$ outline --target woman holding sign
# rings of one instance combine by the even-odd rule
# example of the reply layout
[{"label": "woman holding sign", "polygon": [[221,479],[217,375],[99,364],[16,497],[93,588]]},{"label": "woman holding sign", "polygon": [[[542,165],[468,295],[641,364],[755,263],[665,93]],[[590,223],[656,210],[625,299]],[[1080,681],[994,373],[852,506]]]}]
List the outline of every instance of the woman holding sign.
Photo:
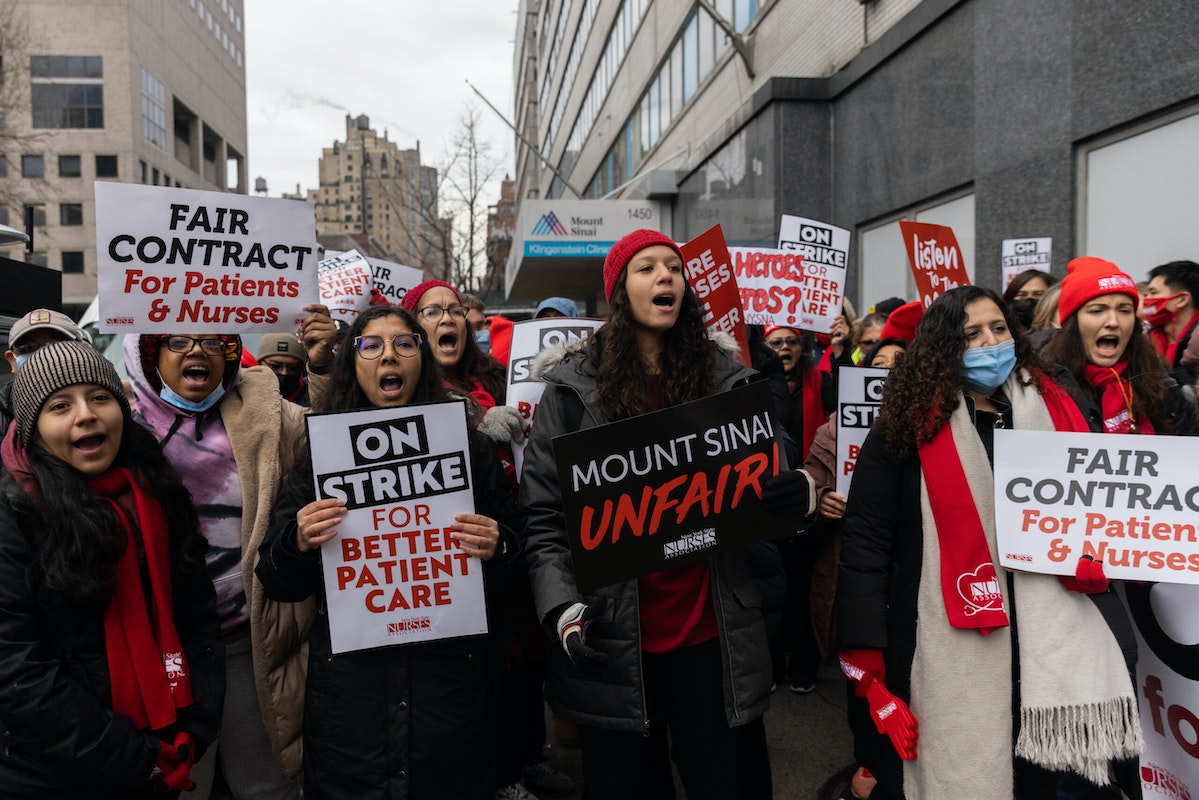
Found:
[{"label": "woman holding sign", "polygon": [[0,796],[7,798],[122,798],[172,797],[193,785],[189,774],[195,759],[212,743],[220,726],[224,681],[223,658],[213,586],[204,566],[205,545],[186,489],[151,435],[133,421],[116,369],[87,343],[66,340],[41,346],[18,372],[13,384],[15,419],[0,447],[4,470],[0,485],[0,728],[5,732],[0,767]]},{"label": "woman holding sign", "polygon": [[[491,443],[472,432],[470,454],[475,511],[456,515],[450,536],[465,555],[483,560],[490,634],[333,654],[327,613],[321,612],[309,635],[309,672],[304,707],[304,793],[308,800],[388,798],[478,800],[492,796],[491,773],[496,751],[493,706],[507,648],[502,611],[491,606],[497,583],[519,567],[515,529],[521,524]],[[448,399],[429,345],[415,319],[403,309],[377,305],[357,316],[336,354],[331,371],[331,392],[316,401],[315,412],[398,407]],[[299,602],[324,596],[320,545],[336,540],[345,505],[338,499],[316,499],[311,452],[306,444],[280,495],[256,570],[267,595],[278,602]]]},{"label": "woman holding sign", "polygon": [[[567,350],[541,376],[547,384],[522,473],[521,500],[529,515],[525,551],[538,612],[555,643],[547,670],[547,696],[556,714],[578,724],[583,758],[584,798],[674,797],[667,755],[667,733],[678,772],[690,800],[769,796],[769,766],[765,754],[754,768],[740,769],[735,757],[740,730],[759,719],[769,703],[771,665],[758,594],[744,553],[727,554],[583,593],[577,587],[551,439],[555,436],[594,427],[725,391],[750,374],[706,335],[701,307],[685,279],[681,251],[669,237],[655,231],[638,229],[613,245],[603,265],[604,290],[612,309],[609,321],[586,341]],[[796,516],[810,511],[808,478],[796,471],[767,480],[766,496]]]},{"label": "woman holding sign", "polygon": [[[1065,392],[1044,377],[1028,344],[995,292],[968,285],[950,290],[930,305],[907,352],[888,377],[881,412],[861,449],[845,514],[837,603],[842,669],[866,704],[879,735],[861,756],[878,781],[875,797],[967,797],[997,800],[1053,796],[1060,773],[1074,772],[1096,783],[1107,784],[1111,762],[1134,757],[1142,747],[1135,693],[1119,643],[1096,605],[1081,593],[1095,589],[1084,581],[1007,570],[999,566],[994,527],[993,441],[996,428],[1085,430],[1085,423]],[[1079,560],[1080,576],[1088,578],[1090,565]]]}]

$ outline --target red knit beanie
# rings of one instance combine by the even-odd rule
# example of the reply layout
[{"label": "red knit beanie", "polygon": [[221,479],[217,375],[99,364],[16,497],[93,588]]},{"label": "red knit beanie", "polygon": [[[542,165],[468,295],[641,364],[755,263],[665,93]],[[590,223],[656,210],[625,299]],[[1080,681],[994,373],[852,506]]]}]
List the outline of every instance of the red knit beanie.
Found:
[{"label": "red knit beanie", "polygon": [[461,303],[460,298],[456,289],[446,282],[439,280],[428,280],[417,285],[406,292],[399,304],[403,309],[413,313],[419,300],[423,294],[432,289],[438,287],[444,287],[451,290],[454,294],[456,302]]},{"label": "red knit beanie", "polygon": [[641,250],[654,245],[665,245],[675,251],[682,260],[683,257],[678,245],[669,237],[659,232],[648,229],[638,229],[626,235],[614,244],[606,256],[603,268],[603,280],[606,300],[610,302],[615,285],[630,261]]},{"label": "red knit beanie", "polygon": [[1094,298],[1109,294],[1124,294],[1132,298],[1134,303],[1139,302],[1139,294],[1134,280],[1111,262],[1093,257],[1079,257],[1068,262],[1068,272],[1062,281],[1058,305],[1060,318],[1063,323],[1082,306]]},{"label": "red knit beanie", "polygon": [[781,326],[771,325],[764,328],[763,337],[765,338],[770,336],[774,332],[780,330],[786,330],[791,332],[798,337],[802,335],[798,329],[786,326]]},{"label": "red knit beanie", "polygon": [[889,315],[881,333],[880,339],[900,339],[909,343],[914,340],[917,327],[924,313],[924,307],[922,301],[914,301],[902,305],[893,310]]}]

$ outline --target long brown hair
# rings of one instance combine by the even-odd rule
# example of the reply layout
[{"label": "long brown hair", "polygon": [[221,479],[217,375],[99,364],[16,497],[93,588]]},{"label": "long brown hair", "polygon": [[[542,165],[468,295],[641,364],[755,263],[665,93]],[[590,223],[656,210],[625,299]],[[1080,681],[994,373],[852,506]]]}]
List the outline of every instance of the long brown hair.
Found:
[{"label": "long brown hair", "polygon": [[948,420],[958,405],[965,387],[963,355],[967,348],[964,332],[968,306],[981,300],[991,300],[1002,313],[1015,342],[1017,361],[1015,369],[1026,368],[1031,374],[1026,385],[1031,385],[1041,371],[1040,362],[1027,339],[1019,330],[1015,320],[999,296],[992,290],[976,286],[964,286],[950,290],[935,300],[925,312],[916,332],[915,338],[889,375],[884,387],[883,403],[873,428],[883,436],[890,454],[896,461],[905,458],[916,443],[927,443]]}]

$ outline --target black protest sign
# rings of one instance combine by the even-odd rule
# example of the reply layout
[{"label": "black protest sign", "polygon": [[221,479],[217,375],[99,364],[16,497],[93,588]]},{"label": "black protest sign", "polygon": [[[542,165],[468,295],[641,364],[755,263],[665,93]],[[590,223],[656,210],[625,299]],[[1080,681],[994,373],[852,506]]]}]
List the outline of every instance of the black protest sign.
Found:
[{"label": "black protest sign", "polygon": [[760,504],[762,483],[780,469],[779,427],[774,417],[771,391],[763,380],[721,394],[626,420],[554,438],[553,442],[577,584],[583,592],[703,558],[756,541],[793,534],[796,522],[767,513]]}]

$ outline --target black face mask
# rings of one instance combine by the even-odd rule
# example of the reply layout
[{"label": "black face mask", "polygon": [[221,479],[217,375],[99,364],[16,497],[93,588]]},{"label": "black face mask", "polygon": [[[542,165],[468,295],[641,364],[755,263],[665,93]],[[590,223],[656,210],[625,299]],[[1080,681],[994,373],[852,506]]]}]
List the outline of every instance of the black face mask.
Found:
[{"label": "black face mask", "polygon": [[1036,305],[1039,301],[1034,298],[1026,298],[1012,301],[1012,306],[1015,316],[1018,318],[1025,328],[1031,328],[1033,318]]},{"label": "black face mask", "polygon": [[299,387],[303,376],[297,372],[292,374],[277,374],[276,376],[279,383],[280,393],[283,397],[290,397]]}]

